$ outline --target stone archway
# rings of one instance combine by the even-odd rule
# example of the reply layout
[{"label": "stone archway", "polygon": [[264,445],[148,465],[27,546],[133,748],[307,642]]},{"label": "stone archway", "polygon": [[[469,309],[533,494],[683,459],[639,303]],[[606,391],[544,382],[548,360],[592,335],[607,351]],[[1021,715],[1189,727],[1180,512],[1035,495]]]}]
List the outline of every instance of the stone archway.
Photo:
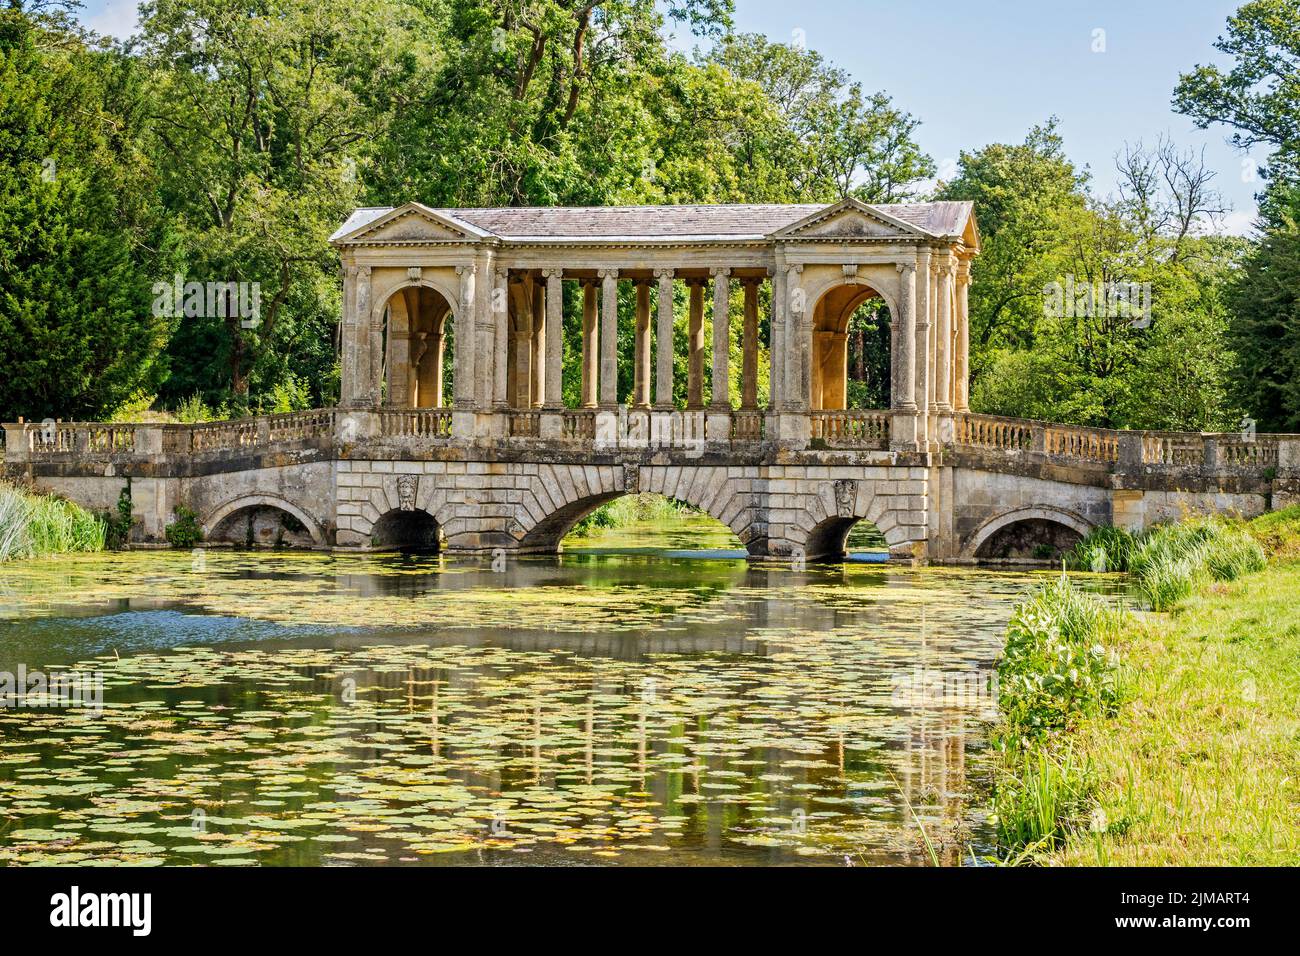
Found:
[{"label": "stone archway", "polygon": [[[241,496],[226,502],[213,510],[202,524],[205,540],[227,541],[231,543],[272,544],[284,544],[319,547],[325,545],[325,535],[319,523],[305,511],[286,499],[270,494],[255,494]],[[232,525],[242,515],[249,522],[241,532]],[[289,520],[277,519],[277,515],[287,516]]]},{"label": "stone archway", "polygon": [[[872,379],[880,396],[863,407],[891,407],[893,398],[894,350],[892,317],[896,314],[894,296],[882,288],[883,283],[855,274],[847,274],[813,288],[809,369],[809,407],[813,410],[841,410],[849,407],[850,353],[867,350],[874,360],[860,363],[863,367],[859,371]],[[881,300],[892,321],[881,326],[854,321],[861,307],[874,300]]]},{"label": "stone archway", "polygon": [[627,494],[653,493],[693,506],[728,527],[740,540],[751,557],[767,554],[766,524],[754,506],[752,496],[729,475],[726,466],[608,466],[540,465],[520,508],[513,532],[519,552],[554,552],[561,540],[577,522],[603,504]]},{"label": "stone archway", "polygon": [[438,551],[440,546],[438,521],[428,512],[417,508],[404,509],[399,507],[380,515],[370,529],[370,546],[375,550],[397,550]]},{"label": "stone archway", "polygon": [[848,536],[854,525],[864,520],[872,522],[884,537],[892,557],[914,558],[916,542],[926,540],[925,526],[908,524],[905,519],[912,513],[906,511],[900,512],[896,495],[878,493],[874,481],[842,478],[823,483],[816,492],[805,496],[802,512],[796,524],[801,534],[801,540],[793,542],[795,553],[809,560],[836,560],[845,556]]},{"label": "stone archway", "polygon": [[[1051,547],[1054,552],[1059,552],[1068,536],[1076,540],[1085,536],[1093,529],[1092,523],[1077,513],[1049,505],[1035,505],[1007,512],[988,520],[971,534],[961,551],[962,558],[973,560],[983,557],[991,559],[1016,558],[1034,559],[1035,554],[990,554],[990,548],[998,542],[999,536],[1006,537],[1007,533],[1019,527],[1025,531],[1025,542],[1008,541],[998,551],[1010,550],[1015,551],[1030,549],[1037,542]],[[1069,534],[1063,535],[1055,529],[1061,529]]]},{"label": "stone archway", "polygon": [[424,279],[408,281],[392,290],[376,308],[373,320],[384,330],[381,367],[373,370],[375,380],[382,382],[384,404],[400,407],[442,408],[447,406],[453,385],[455,308],[449,292],[434,282]]}]

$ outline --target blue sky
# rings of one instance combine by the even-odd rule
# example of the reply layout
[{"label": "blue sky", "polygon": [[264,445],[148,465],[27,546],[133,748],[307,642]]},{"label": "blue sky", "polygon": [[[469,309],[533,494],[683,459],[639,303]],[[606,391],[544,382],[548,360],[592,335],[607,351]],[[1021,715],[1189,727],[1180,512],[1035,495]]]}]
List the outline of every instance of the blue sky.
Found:
[{"label": "blue sky", "polygon": [[[1254,183],[1247,174],[1264,156],[1245,157],[1226,143],[1224,128],[1199,131],[1169,107],[1178,75],[1198,63],[1223,62],[1211,46],[1240,0],[806,0],[736,0],[736,28],[783,42],[802,41],[848,71],[869,90],[883,89],[923,123],[917,134],[921,146],[949,172],[960,151],[997,141],[1021,141],[1029,127],[1056,114],[1071,159],[1091,167],[1096,191],[1104,194],[1114,189],[1114,154],[1127,142],[1152,142],[1163,132],[1181,146],[1205,147],[1208,164],[1219,173],[1214,183],[1234,209],[1224,223],[1225,232],[1246,233],[1255,214]],[[130,33],[135,22],[135,0],[87,0],[81,18],[93,28],[119,37]],[[682,29],[674,44],[689,49],[696,40]],[[1093,50],[1104,38],[1104,51]]]}]

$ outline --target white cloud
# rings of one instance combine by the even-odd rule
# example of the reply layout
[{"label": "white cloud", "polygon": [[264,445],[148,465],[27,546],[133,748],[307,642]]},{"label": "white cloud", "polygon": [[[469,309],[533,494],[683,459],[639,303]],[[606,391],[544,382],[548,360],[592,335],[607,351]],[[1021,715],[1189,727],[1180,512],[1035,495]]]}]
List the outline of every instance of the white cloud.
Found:
[{"label": "white cloud", "polygon": [[136,0],[90,0],[80,13],[79,18],[86,27],[100,34],[121,39],[125,39],[137,31],[139,26]]},{"label": "white cloud", "polygon": [[1257,210],[1253,208],[1246,210],[1232,211],[1223,216],[1214,231],[1219,234],[1249,237],[1253,234],[1255,221],[1258,214]]}]

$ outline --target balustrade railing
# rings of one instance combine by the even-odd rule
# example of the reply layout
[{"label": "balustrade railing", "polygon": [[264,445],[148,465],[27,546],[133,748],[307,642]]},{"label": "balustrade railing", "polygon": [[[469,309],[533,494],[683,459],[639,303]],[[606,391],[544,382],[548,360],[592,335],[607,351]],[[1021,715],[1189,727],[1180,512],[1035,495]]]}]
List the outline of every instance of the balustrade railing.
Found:
[{"label": "balustrade railing", "polygon": [[813,440],[824,442],[829,447],[874,448],[888,447],[892,414],[888,411],[848,409],[843,410],[815,410],[810,413],[810,433]]},{"label": "balustrade railing", "polygon": [[1035,423],[1031,421],[968,413],[958,416],[955,421],[954,437],[956,444],[1002,450],[1029,450],[1033,447]]},{"label": "balustrade railing", "polygon": [[450,439],[452,432],[452,414],[449,408],[430,408],[428,409],[382,409],[379,413],[379,436],[385,438]]},{"label": "balustrade railing", "polygon": [[1206,436],[1215,443],[1216,466],[1247,470],[1264,470],[1277,467],[1279,463],[1279,437],[1272,435],[1257,435],[1251,438],[1244,438],[1239,434],[1232,433],[1225,435]]},{"label": "balustrade railing", "polygon": [[1051,425],[1044,428],[1043,450],[1048,455],[1105,463],[1113,463],[1119,461],[1119,433],[1114,431],[1079,427]]},{"label": "balustrade railing", "polygon": [[509,435],[513,438],[538,438],[540,433],[540,412],[534,411],[521,410],[508,413],[509,427]]},{"label": "balustrade railing", "polygon": [[732,412],[730,436],[733,441],[746,441],[755,442],[760,441],[764,438],[766,415],[761,410],[742,409]]},{"label": "balustrade railing", "polygon": [[587,442],[594,441],[596,433],[596,411],[592,409],[565,409],[561,414],[561,439],[570,442]]},{"label": "balustrade railing", "polygon": [[[417,440],[421,443],[444,443],[453,440],[452,409],[377,408],[348,410],[331,408],[226,421],[191,424],[170,423],[20,422],[0,429],[0,453],[7,451],[7,462],[105,457],[220,454],[325,442],[349,443],[388,439]],[[1300,436],[1109,430],[967,413],[952,416],[951,446],[1031,454],[1065,462],[1089,462],[1120,470],[1138,467],[1154,471],[1255,474],[1294,473],[1300,466]],[[883,450],[890,445],[892,412],[850,409],[810,411],[810,433],[816,448]],[[657,412],[634,410],[623,424],[631,430],[628,436],[600,439],[617,447],[628,443],[701,448],[706,445],[707,414],[701,411]],[[597,444],[598,410],[566,408],[558,413],[559,429],[546,435],[569,445]],[[766,415],[761,409],[732,411],[728,434],[732,442],[760,442],[765,438]],[[507,434],[512,438],[540,440],[547,411],[521,410],[507,413]]]},{"label": "balustrade railing", "polygon": [[1205,461],[1204,436],[1197,433],[1145,432],[1141,436],[1141,459],[1143,464],[1167,466],[1199,466]]}]

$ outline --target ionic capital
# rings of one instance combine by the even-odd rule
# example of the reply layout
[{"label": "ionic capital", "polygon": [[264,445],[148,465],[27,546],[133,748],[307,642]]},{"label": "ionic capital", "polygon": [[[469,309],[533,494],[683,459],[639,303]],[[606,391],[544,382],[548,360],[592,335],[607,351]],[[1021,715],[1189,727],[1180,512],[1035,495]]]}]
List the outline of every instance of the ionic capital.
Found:
[{"label": "ionic capital", "polygon": [[597,275],[602,280],[616,280],[619,275],[619,269],[599,269]]},{"label": "ionic capital", "polygon": [[552,268],[548,269],[542,269],[541,274],[546,280],[555,279],[562,279],[564,270],[561,268]]},{"label": "ionic capital", "polygon": [[666,279],[671,281],[675,276],[675,270],[671,268],[656,268],[653,273],[656,279],[662,282]]},{"label": "ionic capital", "polygon": [[711,276],[725,278],[730,276],[732,271],[730,267],[712,267],[708,270]]}]

